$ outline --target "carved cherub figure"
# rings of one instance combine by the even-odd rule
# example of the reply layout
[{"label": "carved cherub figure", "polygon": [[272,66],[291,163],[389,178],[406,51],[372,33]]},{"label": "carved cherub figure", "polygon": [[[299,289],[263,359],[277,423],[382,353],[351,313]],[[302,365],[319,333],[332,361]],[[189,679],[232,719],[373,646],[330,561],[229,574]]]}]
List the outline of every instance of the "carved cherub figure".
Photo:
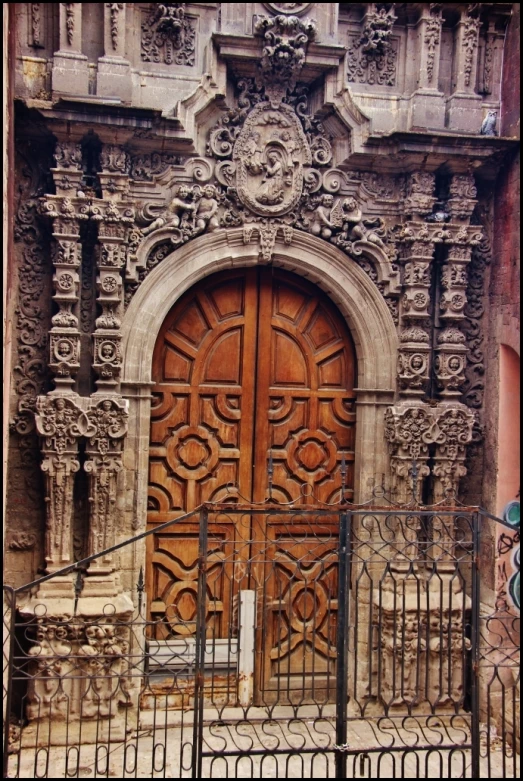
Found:
[{"label": "carved cherub figure", "polygon": [[186,185],[179,185],[172,200],[162,215],[156,219],[145,229],[142,232],[144,236],[164,227],[171,228],[179,228],[185,216],[194,217],[197,208],[190,188]]},{"label": "carved cherub figure", "polygon": [[252,175],[257,175],[263,172],[263,168],[262,159],[263,151],[260,145],[261,136],[259,132],[254,132],[249,137],[246,142],[244,147],[245,163],[247,169]]},{"label": "carved cherub figure", "polygon": [[311,228],[311,233],[316,236],[320,236],[325,239],[330,239],[334,231],[338,226],[330,219],[334,210],[334,197],[328,193],[321,196],[319,204],[314,213]]},{"label": "carved cherub figure", "polygon": [[219,220],[217,216],[219,205],[217,198],[217,191],[215,185],[208,185],[204,188],[202,197],[199,202],[196,218],[196,229],[199,234],[207,229],[210,233],[220,227]]}]

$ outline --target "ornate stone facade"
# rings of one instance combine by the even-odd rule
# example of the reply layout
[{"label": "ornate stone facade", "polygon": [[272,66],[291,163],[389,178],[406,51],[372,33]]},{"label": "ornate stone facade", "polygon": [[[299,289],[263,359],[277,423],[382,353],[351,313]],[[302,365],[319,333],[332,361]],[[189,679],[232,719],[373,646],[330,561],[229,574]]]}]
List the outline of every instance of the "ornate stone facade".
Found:
[{"label": "ornate stone facade", "polygon": [[[396,502],[445,502],[462,497],[471,443],[480,448],[485,370],[483,318],[491,257],[488,220],[495,177],[514,146],[496,125],[506,4],[358,4],[278,3],[248,4],[103,4],[103,54],[94,58],[92,19],[81,5],[64,3],[52,13],[42,4],[22,4],[25,34],[18,36],[16,87],[22,155],[17,163],[15,241],[17,291],[9,309],[16,331],[11,414],[15,453],[37,440],[45,495],[36,499],[47,520],[18,528],[15,514],[8,523],[8,561],[23,560],[28,580],[43,563],[48,574],[63,572],[40,586],[39,598],[57,608],[58,600],[93,599],[97,611],[104,598],[121,596],[136,582],[145,551],[129,562],[110,549],[146,526],[152,346],[169,310],[194,283],[218,270],[261,265],[281,266],[318,284],[346,318],[357,352],[355,502],[366,502],[377,485],[391,486]],[[43,620],[34,637],[34,662],[43,672],[50,647],[72,649],[61,670],[97,669],[99,707],[105,710],[104,669],[119,676],[125,642],[105,627],[68,625],[53,635]],[[68,571],[79,557],[78,532],[85,534],[87,555],[110,551],[87,567],[81,584]],[[388,613],[384,638],[384,670],[395,670],[393,620]],[[335,465],[335,447],[319,421],[315,435]],[[448,653],[429,628],[423,653]],[[414,696],[417,673],[405,665],[404,691]],[[31,694],[30,714],[45,697],[45,685]],[[415,522],[406,542],[416,550],[419,528]],[[27,483],[34,482],[34,465],[23,465]],[[413,655],[416,632],[404,629]],[[85,696],[85,709],[93,711],[95,699]],[[60,719],[61,699],[50,697]],[[455,62],[457,84],[446,65]],[[421,620],[430,628],[430,608]]]}]

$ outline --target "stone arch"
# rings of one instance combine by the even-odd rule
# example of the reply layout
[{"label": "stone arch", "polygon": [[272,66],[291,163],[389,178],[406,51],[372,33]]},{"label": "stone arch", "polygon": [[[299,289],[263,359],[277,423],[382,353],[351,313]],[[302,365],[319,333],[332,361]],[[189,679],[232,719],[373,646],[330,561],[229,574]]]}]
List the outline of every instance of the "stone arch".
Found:
[{"label": "stone arch", "polygon": [[[373,486],[382,483],[389,471],[389,461],[384,432],[384,415],[386,407],[393,403],[395,394],[398,339],[392,316],[378,289],[359,266],[333,245],[308,234],[295,232],[290,245],[278,239],[274,248],[273,263],[315,282],[336,304],[348,323],[356,348],[358,363],[355,481],[355,500],[364,501],[370,498]],[[122,390],[129,403],[129,430],[124,457],[126,468],[135,475],[126,510],[133,529],[142,528],[146,523],[152,355],[157,337],[165,318],[177,300],[191,287],[206,276],[224,269],[257,265],[260,261],[259,243],[245,243],[243,229],[230,229],[202,236],[175,250],[158,265],[143,282],[129,305],[122,326],[123,369]],[[169,238],[169,231],[161,230],[142,244],[137,266],[145,266],[147,256],[156,244]]]},{"label": "stone arch", "polygon": [[[394,389],[396,372],[397,335],[391,314],[378,289],[357,264],[331,244],[305,233],[295,233],[291,244],[287,245],[278,239],[274,248],[273,263],[317,283],[339,308],[347,321],[356,345],[359,365],[358,385],[362,389]],[[157,335],[169,311],[183,293],[204,277],[228,267],[257,265],[260,247],[254,243],[244,244],[242,229],[234,229],[200,237],[175,250],[156,267],[140,286],[129,306],[122,325],[123,341],[123,383],[146,383],[151,381],[151,364],[142,358],[152,354]],[[138,266],[145,266],[147,257],[154,247],[173,234],[166,229],[159,231],[145,241],[139,251]],[[373,262],[383,262],[378,249],[370,245],[372,252],[369,256]],[[361,241],[360,245],[365,255],[367,249]]]}]

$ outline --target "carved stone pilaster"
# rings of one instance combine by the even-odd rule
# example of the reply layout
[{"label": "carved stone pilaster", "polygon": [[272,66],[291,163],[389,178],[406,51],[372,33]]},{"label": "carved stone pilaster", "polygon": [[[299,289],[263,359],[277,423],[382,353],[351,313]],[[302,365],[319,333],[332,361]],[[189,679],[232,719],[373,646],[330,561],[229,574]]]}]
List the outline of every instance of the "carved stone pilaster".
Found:
[{"label": "carved stone pilaster", "polygon": [[434,418],[432,410],[429,406],[418,401],[406,401],[387,409],[385,417],[385,437],[389,445],[389,450],[391,457],[392,489],[395,499],[400,502],[421,501],[422,494],[423,480],[430,475],[429,458],[429,446],[433,441]]},{"label": "carved stone pilaster", "polygon": [[420,40],[422,44],[421,54],[420,83],[420,88],[429,88],[437,90],[438,86],[440,55],[440,49],[443,21],[442,4],[431,4],[430,8],[422,17],[420,21],[422,32]]},{"label": "carved stone pilaster", "polygon": [[[90,520],[88,538],[88,555],[94,555],[115,545],[116,515],[116,506],[118,491],[118,475],[123,470],[122,457],[123,442],[127,432],[128,414],[128,403],[120,398],[110,397],[102,398],[94,396],[88,413],[89,427],[89,437],[86,451],[87,459],[84,467],[89,477]],[[119,585],[115,573],[113,553],[91,562],[84,590],[90,596],[105,596],[110,593],[117,593]]]},{"label": "carved stone pilaster", "polygon": [[82,44],[82,3],[60,3],[60,51],[66,51],[81,52]]},{"label": "carved stone pilaster", "polygon": [[43,202],[43,214],[53,220],[53,236],[55,240],[52,259],[55,271],[53,278],[54,299],[59,311],[52,317],[52,328],[50,332],[50,359],[49,366],[55,377],[56,389],[64,392],[72,392],[76,375],[80,366],[80,335],[77,309],[79,299],[80,279],[79,270],[81,266],[82,251],[80,241],[80,223],[89,219],[89,207],[85,199],[56,196],[48,196]]},{"label": "carved stone pilaster", "polygon": [[99,245],[97,255],[97,277],[98,303],[102,311],[96,322],[96,328],[93,338],[93,368],[98,377],[97,384],[98,394],[118,393],[119,387],[122,357],[121,350],[121,309],[123,297],[123,288],[122,271],[127,265],[127,248],[130,229],[134,222],[134,210],[124,203],[106,202],[98,202],[92,207],[93,219],[99,223]]},{"label": "carved stone pilaster", "polygon": [[435,367],[438,387],[443,398],[461,395],[461,389],[465,382],[466,356],[469,351],[466,345],[466,338],[457,327],[448,327],[438,335],[438,353],[435,360]]},{"label": "carved stone pilaster", "polygon": [[[52,573],[74,562],[73,548],[72,525],[74,476],[80,468],[78,457],[78,443],[80,438],[89,432],[89,421],[82,407],[80,398],[75,395],[50,395],[37,398],[36,428],[42,442],[41,448],[43,457],[41,468],[45,475],[46,493],[46,520],[45,553],[47,572]],[[62,576],[51,581],[43,586],[44,592],[67,596],[72,596],[72,576]]]},{"label": "carved stone pilaster", "polygon": [[398,362],[398,373],[401,395],[422,396],[426,393],[431,370],[430,361],[431,346],[428,332],[425,328],[430,319],[430,291],[432,276],[432,264],[434,257],[437,232],[422,223],[407,223],[401,236],[402,247],[400,260],[404,266],[403,282],[405,290],[401,304],[401,322],[404,328],[400,338],[400,346]]},{"label": "carved stone pilaster", "polygon": [[434,440],[436,444],[435,461],[433,472],[436,479],[434,485],[434,501],[438,502],[450,495],[456,496],[458,491],[460,479],[468,473],[465,465],[467,445],[472,442],[475,419],[474,413],[466,406],[457,402],[442,402],[435,411],[436,425],[434,435]]},{"label": "carved stone pilaster", "polygon": [[45,16],[44,3],[29,3],[30,11],[29,45],[35,48],[45,48]]}]

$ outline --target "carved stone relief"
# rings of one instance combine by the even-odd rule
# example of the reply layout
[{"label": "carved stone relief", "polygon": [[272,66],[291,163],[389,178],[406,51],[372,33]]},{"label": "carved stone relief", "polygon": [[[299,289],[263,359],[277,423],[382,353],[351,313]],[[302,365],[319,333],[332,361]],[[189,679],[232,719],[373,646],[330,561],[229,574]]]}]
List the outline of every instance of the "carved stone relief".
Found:
[{"label": "carved stone relief", "polygon": [[307,44],[316,38],[316,24],[310,20],[304,22],[295,16],[278,16],[276,17],[258,17],[254,27],[254,33],[264,37],[264,43],[260,69],[260,82],[264,86],[268,98],[272,101],[279,101],[285,96],[286,92],[293,90],[305,62]]},{"label": "carved stone relief", "polygon": [[443,19],[441,7],[436,8],[431,8],[431,12],[425,28],[424,41],[427,51],[427,62],[426,66],[428,83],[431,84],[433,80],[437,53],[441,42],[441,35],[443,23]]},{"label": "carved stone relief", "polygon": [[161,4],[153,3],[148,14],[142,23],[141,56],[142,61],[147,62],[193,66],[195,62],[195,48],[196,28],[193,20],[186,16],[186,3],[175,3]]},{"label": "carved stone relief", "polygon": [[121,11],[124,9],[124,3],[106,3],[106,7],[108,8],[110,15],[110,25],[111,39],[113,50],[117,50],[118,46],[119,28],[119,19]]},{"label": "carved stone relief", "polygon": [[30,45],[35,48],[42,48],[45,46],[44,33],[44,19],[43,15],[44,11],[44,3],[30,3],[31,12],[30,23],[31,28],[30,31]]},{"label": "carved stone relief", "polygon": [[472,441],[475,416],[466,406],[458,402],[443,402],[434,407],[419,401],[406,401],[387,409],[385,417],[385,437],[389,444],[394,495],[398,501],[422,501],[423,480],[431,474],[430,457],[434,458],[432,473],[436,479],[434,498],[436,502],[457,495],[460,479],[468,473],[465,466],[466,446]]},{"label": "carved stone relief", "polygon": [[479,44],[479,31],[481,27],[481,20],[468,13],[465,18],[464,25],[463,39],[464,57],[465,86],[471,86],[472,73],[474,68],[474,62],[476,50]]},{"label": "carved stone relief", "polygon": [[353,82],[393,86],[396,82],[397,63],[399,40],[392,38],[392,31],[397,18],[394,8],[396,4],[381,4],[371,3],[363,19],[361,35],[349,34],[348,59],[348,81]]}]

